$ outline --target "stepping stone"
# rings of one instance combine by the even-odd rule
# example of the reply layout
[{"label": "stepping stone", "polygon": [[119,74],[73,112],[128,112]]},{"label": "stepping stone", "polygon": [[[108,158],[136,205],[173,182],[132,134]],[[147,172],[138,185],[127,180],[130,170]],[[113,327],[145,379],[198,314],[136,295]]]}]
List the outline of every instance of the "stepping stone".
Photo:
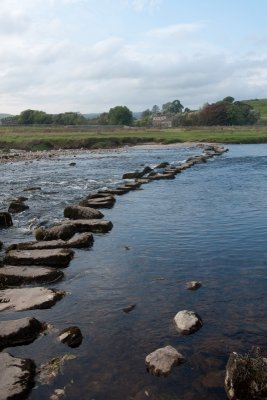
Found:
[{"label": "stepping stone", "polygon": [[10,289],[0,290],[0,311],[9,310],[21,311],[25,310],[34,309],[44,309],[52,307],[53,305],[65,295],[65,292],[60,290],[44,288],[40,287],[34,288],[28,288]]},{"label": "stepping stone", "polygon": [[14,346],[31,343],[38,337],[41,332],[45,330],[45,325],[36,319],[32,317],[26,317],[21,319],[5,321],[0,322],[0,348]]},{"label": "stepping stone", "polygon": [[99,211],[93,208],[74,205],[75,206],[69,206],[65,207],[64,212],[64,217],[76,220],[77,219],[98,219],[103,218],[104,215]]},{"label": "stepping stone", "polygon": [[173,368],[174,367],[184,362],[185,360],[183,356],[174,348],[171,346],[165,346],[167,347],[160,348],[151,353],[146,357],[145,362],[150,372],[155,375],[160,376],[168,376]]},{"label": "stepping stone", "polygon": [[12,250],[8,252],[4,258],[4,263],[11,265],[27,265],[25,266],[34,265],[38,265],[58,267],[67,267],[73,257],[74,253],[71,249],[44,249],[42,250]]},{"label": "stepping stone", "polygon": [[203,323],[199,315],[192,311],[184,310],[182,310],[175,315],[174,320],[178,331],[182,334],[186,335],[191,334],[195,332],[200,329],[203,325]]},{"label": "stepping stone", "polygon": [[60,239],[58,240],[42,241],[38,241],[24,242],[10,245],[7,250],[7,252],[11,250],[37,250],[48,249],[71,248],[86,248],[93,244],[94,240],[92,233],[86,232],[74,235],[72,238],[66,241]]},{"label": "stepping stone", "polygon": [[33,361],[29,359],[16,358],[7,353],[0,353],[0,363],[1,367],[0,382],[0,399],[5,400],[10,399],[25,399],[27,395],[31,389],[34,385],[35,365]]},{"label": "stepping stone", "polygon": [[8,286],[16,286],[24,284],[37,283],[51,283],[59,280],[64,277],[64,273],[60,270],[54,268],[38,267],[9,266],[5,266],[0,269],[0,283],[3,287]]},{"label": "stepping stone", "polygon": [[39,240],[47,240],[64,239],[62,240],[70,239],[75,233],[88,232],[103,233],[107,232],[111,230],[113,226],[112,222],[110,221],[95,219],[87,220],[79,220],[67,221],[48,229],[39,228],[34,231],[36,239]]}]

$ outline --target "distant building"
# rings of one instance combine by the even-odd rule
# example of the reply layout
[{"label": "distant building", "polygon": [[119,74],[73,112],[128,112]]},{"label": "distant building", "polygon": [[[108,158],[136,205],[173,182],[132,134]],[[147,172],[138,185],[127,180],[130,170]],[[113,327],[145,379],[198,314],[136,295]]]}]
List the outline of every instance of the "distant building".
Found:
[{"label": "distant building", "polygon": [[152,116],[152,125],[153,127],[164,128],[171,128],[172,126],[172,117],[164,115],[160,113],[159,113]]}]

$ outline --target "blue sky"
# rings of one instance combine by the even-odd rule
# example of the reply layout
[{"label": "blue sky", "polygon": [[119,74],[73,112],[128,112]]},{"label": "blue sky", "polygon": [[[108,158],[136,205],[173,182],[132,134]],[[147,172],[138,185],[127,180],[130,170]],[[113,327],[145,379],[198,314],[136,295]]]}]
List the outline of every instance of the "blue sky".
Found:
[{"label": "blue sky", "polygon": [[134,111],[140,111],[178,98],[185,107],[199,108],[206,102],[214,102],[230,94],[237,99],[267,98],[267,1],[215,0],[109,0],[0,0],[0,111],[15,114],[29,108],[50,112],[79,111],[85,113],[106,111],[117,105],[125,105]]}]

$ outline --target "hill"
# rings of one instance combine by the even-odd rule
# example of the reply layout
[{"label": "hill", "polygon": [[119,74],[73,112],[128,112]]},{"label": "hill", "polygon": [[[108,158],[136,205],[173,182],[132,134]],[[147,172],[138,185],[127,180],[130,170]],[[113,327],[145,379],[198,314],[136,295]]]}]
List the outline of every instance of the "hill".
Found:
[{"label": "hill", "polygon": [[250,100],[244,100],[243,102],[248,104],[252,106],[256,111],[260,113],[260,122],[263,123],[267,123],[267,99],[252,99]]}]

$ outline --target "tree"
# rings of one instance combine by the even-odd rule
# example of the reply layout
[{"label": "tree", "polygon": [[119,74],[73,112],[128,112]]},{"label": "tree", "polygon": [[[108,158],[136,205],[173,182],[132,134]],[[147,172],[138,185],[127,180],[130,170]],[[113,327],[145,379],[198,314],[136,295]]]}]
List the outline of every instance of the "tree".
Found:
[{"label": "tree", "polygon": [[159,113],[160,111],[160,107],[157,105],[153,105],[152,109],[151,110],[152,113],[155,114]]},{"label": "tree", "polygon": [[108,114],[108,118],[109,124],[114,125],[131,125],[133,121],[133,115],[131,111],[125,106],[117,106],[115,107],[110,109]]},{"label": "tree", "polygon": [[182,112],[182,111],[184,108],[184,107],[179,100],[175,100],[171,102],[168,102],[162,105],[162,109],[163,113],[168,114],[176,114]]},{"label": "tree", "polygon": [[223,101],[224,102],[226,102],[233,103],[235,99],[231,96],[228,96],[224,98]]},{"label": "tree", "polygon": [[54,123],[57,125],[79,125],[86,124],[87,122],[86,118],[81,114],[77,112],[64,112],[66,113],[61,113],[54,116]]},{"label": "tree", "polygon": [[151,111],[148,109],[147,109],[143,111],[141,115],[141,118],[145,118],[150,116],[151,115]]}]

